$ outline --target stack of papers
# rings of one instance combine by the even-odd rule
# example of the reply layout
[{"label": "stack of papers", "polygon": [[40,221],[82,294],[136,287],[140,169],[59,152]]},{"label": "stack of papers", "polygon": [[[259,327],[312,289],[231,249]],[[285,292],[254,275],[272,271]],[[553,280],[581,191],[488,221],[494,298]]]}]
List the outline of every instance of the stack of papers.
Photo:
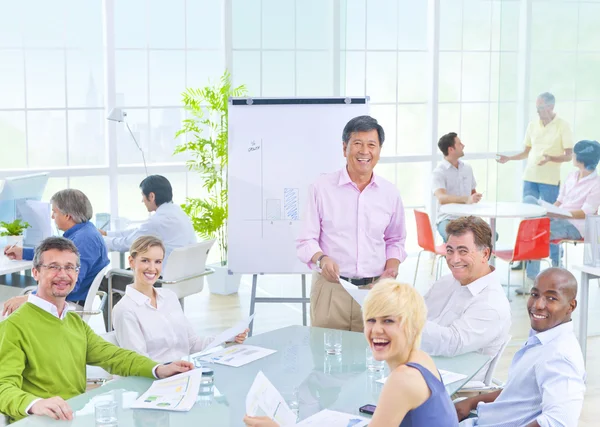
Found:
[{"label": "stack of papers", "polygon": [[176,411],[189,411],[195,404],[201,382],[202,370],[195,369],[190,371],[160,380],[154,381],[148,390],[138,399],[133,404],[130,408],[152,409],[156,409]]},{"label": "stack of papers", "polygon": [[235,345],[214,352],[206,356],[200,358],[199,360],[209,363],[215,363],[235,367],[239,367],[272,354],[277,351],[256,346],[246,345]]},{"label": "stack of papers", "polygon": [[366,418],[359,416],[325,409],[322,411],[304,420],[296,425],[298,427],[305,427],[312,426],[319,427],[323,426],[332,427],[367,427],[370,420]]},{"label": "stack of papers", "polygon": [[274,420],[281,426],[294,426],[296,422],[296,415],[289,407],[279,392],[266,377],[261,370],[259,371],[246,397],[246,414],[250,416],[266,416]]},{"label": "stack of papers", "polygon": [[[440,370],[438,370],[441,376],[443,384],[446,385],[459,381],[467,377],[467,375],[452,372],[439,369]],[[386,382],[387,378],[388,377],[384,377],[384,378],[378,380],[376,381],[383,384]]]}]

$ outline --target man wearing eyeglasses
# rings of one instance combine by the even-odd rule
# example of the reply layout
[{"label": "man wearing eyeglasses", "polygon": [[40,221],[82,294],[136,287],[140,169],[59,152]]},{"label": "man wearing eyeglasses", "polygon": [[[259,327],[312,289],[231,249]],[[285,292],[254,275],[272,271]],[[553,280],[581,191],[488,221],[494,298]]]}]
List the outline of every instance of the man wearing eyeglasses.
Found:
[{"label": "man wearing eyeglasses", "polygon": [[[76,310],[82,310],[91,284],[98,273],[109,263],[106,246],[102,237],[96,228],[90,221],[93,214],[92,204],[84,193],[75,189],[65,189],[54,194],[50,200],[52,207],[52,217],[58,229],[64,232],[63,236],[72,241],[79,250],[81,263],[78,279],[72,292],[68,295],[67,300]],[[7,246],[4,251],[5,255],[11,259],[21,259],[32,260],[34,256],[34,250],[30,248],[24,248],[16,246]],[[27,301],[27,296],[18,296],[5,301],[1,315],[9,315]]]},{"label": "man wearing eyeglasses", "polygon": [[0,413],[8,416],[14,421],[30,415],[44,415],[57,420],[73,420],[73,412],[66,400],[85,392],[86,382],[86,364],[99,366],[111,373],[122,376],[142,376],[150,378],[164,378],[193,369],[193,364],[183,361],[162,365],[132,351],[122,349],[97,336],[81,318],[70,311],[66,298],[73,289],[77,280],[80,267],[79,253],[72,241],[59,237],[51,237],[44,240],[35,250],[32,273],[38,284],[38,292],[28,296],[27,302],[0,324]]}]

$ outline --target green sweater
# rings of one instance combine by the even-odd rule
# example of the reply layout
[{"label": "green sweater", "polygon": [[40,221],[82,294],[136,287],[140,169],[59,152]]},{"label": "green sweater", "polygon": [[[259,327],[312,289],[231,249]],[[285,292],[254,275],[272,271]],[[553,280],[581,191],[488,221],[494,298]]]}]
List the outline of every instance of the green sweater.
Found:
[{"label": "green sweater", "polygon": [[26,407],[35,399],[59,396],[66,400],[86,391],[86,364],[99,366],[111,373],[122,376],[142,376],[153,378],[152,370],[157,363],[132,351],[122,349],[109,343],[94,333],[90,327],[75,313],[69,313],[61,320],[31,303],[26,303],[0,324],[0,413],[7,415],[14,421],[26,417]]}]

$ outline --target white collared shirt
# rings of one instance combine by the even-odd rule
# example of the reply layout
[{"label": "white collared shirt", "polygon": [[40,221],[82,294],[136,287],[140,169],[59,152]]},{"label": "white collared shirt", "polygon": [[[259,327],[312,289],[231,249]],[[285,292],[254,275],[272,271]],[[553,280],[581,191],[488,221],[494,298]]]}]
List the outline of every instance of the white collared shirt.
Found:
[{"label": "white collared shirt", "polygon": [[109,231],[104,238],[107,248],[110,250],[125,252],[129,250],[131,245],[138,237],[142,236],[151,235],[160,238],[165,246],[166,251],[162,274],[165,275],[168,258],[173,249],[190,245],[197,242],[196,235],[191,220],[179,206],[171,202],[167,202],[159,206],[154,214],[145,222],[137,228],[115,231]]},{"label": "white collared shirt", "polygon": [[[497,354],[508,337],[511,321],[511,315],[510,306],[501,285],[498,274],[495,270],[463,287],[451,274],[444,276],[433,285],[424,297],[428,312],[427,321],[422,334],[422,350],[433,356],[440,356],[451,357],[473,351],[493,357]],[[485,366],[475,376],[473,380],[481,381],[485,376],[487,370]]]},{"label": "white collared shirt", "polygon": [[[448,160],[443,159],[432,172],[432,191],[434,192],[439,189],[445,189],[448,195],[459,196],[469,196],[476,187],[477,184],[473,172],[472,167],[458,159],[458,168],[454,167]],[[438,206],[437,223],[447,219],[456,218],[440,212],[440,204],[438,201]]]},{"label": "white collared shirt", "polygon": [[72,308],[65,300],[65,306],[60,316],[59,317],[57,306],[43,299],[32,293],[28,295],[27,303],[28,302],[38,307],[63,321],[64,317],[65,318],[68,313]]},{"label": "white collared shirt", "polygon": [[573,331],[573,322],[570,321],[538,334],[532,330],[524,346],[515,354],[509,370],[508,380],[501,394],[491,403],[479,403],[477,409],[478,418],[462,421],[460,426],[501,427],[524,426],[535,420],[542,427],[566,427],[577,426],[583,403],[585,391],[585,369],[583,357],[579,343]]},{"label": "white collared shirt", "polygon": [[128,285],[125,295],[113,309],[113,320],[117,341],[122,348],[133,350],[154,360],[164,363],[179,360],[193,353],[202,351],[214,338],[210,337],[200,338],[195,332],[191,324],[184,314],[175,292],[162,288],[155,288],[157,309],[152,306],[150,298]]}]

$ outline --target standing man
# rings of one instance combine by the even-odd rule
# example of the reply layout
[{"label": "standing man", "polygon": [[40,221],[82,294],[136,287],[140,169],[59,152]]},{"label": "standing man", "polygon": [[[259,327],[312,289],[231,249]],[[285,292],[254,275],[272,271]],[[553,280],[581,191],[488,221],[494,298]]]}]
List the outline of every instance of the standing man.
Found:
[{"label": "standing man", "polygon": [[[490,226],[481,218],[470,216],[450,221],[447,226],[448,241],[446,245],[446,261],[451,274],[444,276],[434,283],[424,298],[427,308],[427,321],[422,333],[421,349],[432,356],[452,357],[474,351],[494,358],[507,340],[511,323],[511,315],[509,302],[504,293],[499,277],[493,266],[489,265],[492,243]],[[483,381],[488,369],[483,367],[472,380]]]},{"label": "standing man", "polygon": [[382,145],[385,137],[383,128],[371,116],[359,116],[349,121],[343,131],[343,153],[347,163],[342,170],[322,175],[309,189],[307,209],[301,233],[297,241],[297,253],[300,260],[316,271],[313,274],[311,296],[311,325],[315,326],[363,332],[362,309],[345,290],[339,282],[340,277],[358,287],[368,289],[380,278],[396,278],[400,263],[406,258],[405,245],[406,234],[404,210],[398,190],[392,183],[374,174],[373,170],[379,159]]},{"label": "standing man", "polygon": [[511,160],[519,160],[528,159],[524,174],[523,193],[523,199],[529,195],[550,203],[556,202],[559,193],[560,175],[560,167],[562,163],[570,161],[572,157],[573,137],[569,124],[563,119],[554,113],[555,97],[550,93],[546,92],[539,95],[536,101],[536,106],[539,119],[531,122],[527,129],[524,142],[524,151],[514,156],[498,155],[498,162],[503,164]]},{"label": "standing man", "polygon": [[441,213],[439,209],[441,205],[452,203],[467,204],[477,203],[481,200],[482,194],[476,192],[476,181],[471,166],[458,159],[464,156],[464,145],[455,132],[451,132],[439,138],[438,147],[444,156],[444,160],[433,170],[433,192],[438,201],[437,226],[438,231],[442,237],[444,242],[447,242],[446,226],[451,220],[456,218],[447,214]]}]

